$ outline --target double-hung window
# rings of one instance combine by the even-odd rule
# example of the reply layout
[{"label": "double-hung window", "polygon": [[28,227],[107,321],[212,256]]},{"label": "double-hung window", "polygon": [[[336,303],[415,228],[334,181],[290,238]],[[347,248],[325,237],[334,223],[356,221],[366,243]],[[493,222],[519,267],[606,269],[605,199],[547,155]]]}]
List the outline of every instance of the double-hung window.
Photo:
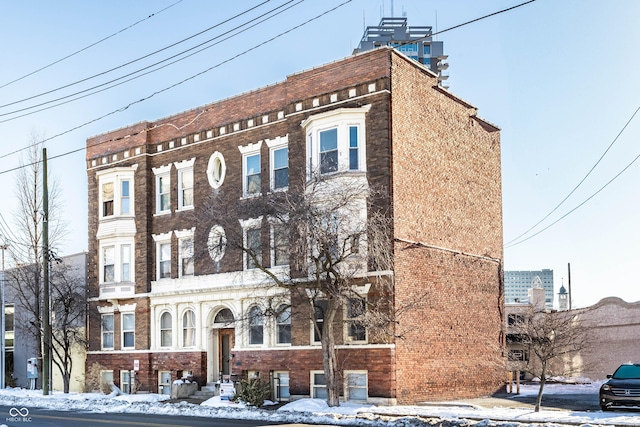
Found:
[{"label": "double-hung window", "polygon": [[257,268],[262,265],[262,248],[261,231],[262,215],[261,217],[243,220],[239,220],[241,226],[243,230],[243,245],[244,259],[243,264],[245,270]]},{"label": "double-hung window", "polygon": [[322,332],[324,324],[324,319],[326,310],[328,305],[326,300],[317,300],[314,305],[314,310],[315,322],[312,322],[312,331],[313,343],[321,343]]},{"label": "double-hung window", "polygon": [[121,188],[120,199],[120,211],[121,215],[128,215],[131,213],[131,209],[130,184],[130,180],[122,180],[120,184]]},{"label": "double-hung window", "polygon": [[311,379],[310,383],[312,391],[312,398],[321,399],[325,399],[328,397],[326,377],[323,371],[310,371]]},{"label": "double-hung window", "polygon": [[272,224],[271,228],[272,230],[272,266],[280,266],[289,264],[289,230],[286,224],[277,222]]},{"label": "double-hung window", "polygon": [[101,327],[102,341],[101,345],[102,349],[114,349],[114,314],[103,314],[101,317]]},{"label": "double-hung window", "polygon": [[320,142],[320,173],[324,174],[338,171],[338,129],[336,128],[335,128],[319,132]]},{"label": "double-hung window", "polygon": [[115,281],[115,246],[106,246],[102,248],[103,262],[103,274],[102,283],[110,283]]},{"label": "double-hung window", "polygon": [[191,347],[195,346],[195,341],[196,321],[195,314],[193,310],[189,309],[184,312],[182,325],[183,327],[183,339],[182,343],[183,347]]},{"label": "double-hung window", "polygon": [[102,216],[106,217],[114,215],[114,182],[107,182],[102,185],[102,205],[103,207],[102,212]]},{"label": "double-hung window", "polygon": [[359,153],[358,147],[359,143],[358,132],[358,126],[349,126],[349,170],[355,171],[359,170]]},{"label": "double-hung window", "polygon": [[131,282],[131,273],[130,269],[131,263],[131,245],[121,245],[121,282]]},{"label": "double-hung window", "polygon": [[264,338],[264,317],[262,312],[260,308],[254,305],[249,311],[249,345],[258,345],[263,344]]},{"label": "double-hung window", "polygon": [[171,242],[164,242],[159,244],[159,256],[158,260],[159,268],[158,270],[159,274],[158,279],[171,278]]},{"label": "double-hung window", "polygon": [[178,210],[189,209],[194,207],[194,172],[193,165],[195,161],[195,158],[192,159],[174,163],[178,172]]},{"label": "double-hung window", "polygon": [[242,155],[243,197],[249,197],[258,195],[262,192],[261,185],[261,156],[260,151],[262,144],[262,140],[257,143],[254,143],[238,147]]},{"label": "double-hung window", "polygon": [[195,226],[194,228],[174,231],[178,240],[178,276],[181,277],[194,275],[194,238]]},{"label": "double-hung window", "polygon": [[344,391],[345,399],[349,401],[366,401],[368,393],[367,386],[368,388],[368,375],[367,371],[344,371],[345,389]]},{"label": "double-hung window", "polygon": [[367,340],[366,329],[364,322],[364,317],[366,313],[366,300],[362,298],[350,298],[347,303],[346,311],[347,337],[349,341],[356,341],[363,342]]},{"label": "double-hung window", "polygon": [[133,348],[135,345],[135,313],[122,313],[122,348]]},{"label": "double-hung window", "polygon": [[246,195],[250,195],[259,194],[261,190],[261,182],[260,159],[260,153],[255,153],[257,154],[248,155],[244,157],[245,165],[245,190]]},{"label": "double-hung window", "polygon": [[278,309],[276,318],[277,328],[277,344],[291,344],[291,310],[290,306],[285,305],[281,305]]},{"label": "double-hung window", "polygon": [[173,328],[172,321],[173,321],[171,313],[165,311],[160,318],[160,347],[170,347],[173,345],[172,340],[172,332]]},{"label": "double-hung window", "polygon": [[171,164],[168,165],[152,169],[155,175],[156,187],[156,214],[168,213],[171,211],[170,196],[171,187],[170,176]]},{"label": "double-hung window", "polygon": [[286,190],[289,185],[289,162],[288,139],[288,134],[283,137],[279,136],[273,139],[267,139],[266,143],[269,148],[270,178],[270,189],[273,191],[279,191]]}]

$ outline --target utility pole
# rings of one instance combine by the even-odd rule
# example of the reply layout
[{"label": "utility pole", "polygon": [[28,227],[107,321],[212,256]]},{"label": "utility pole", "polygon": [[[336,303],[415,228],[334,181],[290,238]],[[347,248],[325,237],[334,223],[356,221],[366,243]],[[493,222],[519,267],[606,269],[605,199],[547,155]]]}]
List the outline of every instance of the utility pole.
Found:
[{"label": "utility pole", "polygon": [[1,244],[0,248],[2,251],[2,277],[0,295],[1,302],[0,329],[1,336],[0,341],[0,388],[5,390],[6,384],[6,340],[5,342],[6,334],[5,311],[5,252],[8,248],[8,244]]},{"label": "utility pole", "polygon": [[43,234],[42,238],[43,244],[43,308],[42,312],[43,322],[43,340],[42,385],[43,395],[49,395],[49,390],[51,347],[51,337],[49,289],[49,259],[48,226],[48,182],[47,153],[46,148],[43,148],[43,208],[44,212],[43,223]]}]

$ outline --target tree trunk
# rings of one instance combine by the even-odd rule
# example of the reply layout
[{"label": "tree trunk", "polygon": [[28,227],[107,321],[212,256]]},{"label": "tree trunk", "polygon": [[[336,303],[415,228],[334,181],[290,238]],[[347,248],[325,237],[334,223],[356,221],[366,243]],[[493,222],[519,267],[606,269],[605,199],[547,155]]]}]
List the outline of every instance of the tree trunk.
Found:
[{"label": "tree trunk", "polygon": [[543,393],[544,386],[546,382],[546,363],[542,361],[542,367],[540,379],[540,385],[536,401],[534,412],[539,412],[540,410]]},{"label": "tree trunk", "polygon": [[339,406],[340,386],[337,364],[334,331],[333,324],[337,308],[337,302],[331,298],[328,302],[326,311],[324,314],[322,334],[321,338],[324,370],[327,392],[327,404],[331,407]]}]

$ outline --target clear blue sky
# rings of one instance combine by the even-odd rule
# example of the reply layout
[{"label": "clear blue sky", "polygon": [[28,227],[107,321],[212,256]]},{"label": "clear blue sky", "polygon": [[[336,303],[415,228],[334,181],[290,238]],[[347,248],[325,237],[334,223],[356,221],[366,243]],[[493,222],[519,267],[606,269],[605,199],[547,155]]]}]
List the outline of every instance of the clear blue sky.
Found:
[{"label": "clear blue sky", "polygon": [[[640,105],[640,58],[635,52],[640,41],[640,2],[633,0],[538,0],[530,4],[439,35],[449,56],[450,91],[479,108],[479,115],[502,128],[504,242],[512,241],[551,212],[588,173]],[[362,36],[364,25],[377,25],[382,15],[406,16],[410,26],[430,25],[441,30],[524,2],[513,0],[480,1],[474,0],[354,0],[268,43],[262,43],[341,4],[344,0],[306,0],[268,21],[208,49],[161,70],[81,100],[0,124],[0,213],[10,223],[15,190],[14,173],[4,172],[18,166],[18,155],[5,155],[27,144],[33,130],[50,137],[65,132],[47,142],[51,175],[61,180],[64,209],[73,231],[64,253],[74,253],[87,249],[87,195],[84,145],[87,137],[145,120],[153,120],[280,81],[288,75],[349,56]],[[35,74],[0,88],[0,101],[2,105],[45,92],[127,63],[220,23],[260,3],[256,1],[155,0],[93,2],[76,0],[18,2],[0,0],[0,87],[130,26],[107,40]],[[561,221],[525,242],[505,248],[505,270],[554,269],[556,292],[563,280],[567,285],[567,266],[570,262],[574,306],[588,306],[609,295],[631,302],[640,300],[639,256],[640,242],[639,200],[640,164],[633,164],[605,189]],[[640,155],[640,116],[634,119],[584,183],[549,218],[525,237],[531,236],[585,201]],[[0,109],[4,114],[105,82],[151,64],[216,36],[287,1],[272,0],[253,12],[149,58],[65,90]],[[74,129],[210,68],[208,72],[125,110]],[[0,115],[0,122],[16,115]]]}]

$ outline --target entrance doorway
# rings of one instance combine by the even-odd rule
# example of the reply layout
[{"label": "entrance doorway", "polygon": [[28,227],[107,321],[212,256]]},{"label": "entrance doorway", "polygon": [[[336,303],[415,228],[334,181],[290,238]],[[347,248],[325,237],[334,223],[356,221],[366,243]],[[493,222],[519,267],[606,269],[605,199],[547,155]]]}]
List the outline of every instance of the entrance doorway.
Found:
[{"label": "entrance doorway", "polygon": [[211,331],[210,340],[211,338],[208,354],[208,369],[207,382],[213,382],[222,381],[229,378],[233,373],[233,355],[232,351],[235,344],[235,319],[231,310],[224,308],[215,315]]},{"label": "entrance doorway", "polygon": [[234,341],[235,329],[222,329],[218,331],[218,337],[219,341],[218,346],[219,350],[218,365],[218,369],[222,379],[232,374],[232,365],[231,361],[233,357],[231,350],[234,345]]}]

